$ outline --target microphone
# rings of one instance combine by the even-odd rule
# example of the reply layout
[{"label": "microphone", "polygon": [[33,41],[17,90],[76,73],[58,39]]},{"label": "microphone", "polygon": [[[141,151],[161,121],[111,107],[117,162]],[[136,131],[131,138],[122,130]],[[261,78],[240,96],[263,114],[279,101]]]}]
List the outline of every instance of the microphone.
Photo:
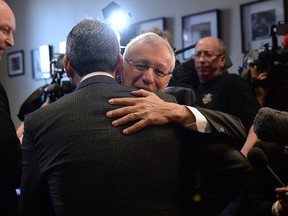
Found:
[{"label": "microphone", "polygon": [[186,51],[190,49],[195,48],[196,44],[192,44],[194,45],[191,45],[185,48],[183,48],[174,52],[175,55],[177,55]]},{"label": "microphone", "polygon": [[254,128],[253,126],[254,131],[258,137],[260,139],[264,141],[273,142],[283,144],[287,143],[288,137],[288,112],[284,111],[281,111],[267,107],[263,107],[261,108],[260,108],[254,119]]},{"label": "microphone", "polygon": [[258,147],[253,147],[248,153],[247,157],[251,164],[257,168],[264,170],[263,169],[269,170],[268,171],[269,173],[274,180],[276,180],[279,185],[279,186],[283,187],[287,187],[286,186],[283,182],[276,174],[268,164],[268,159],[264,152]]}]

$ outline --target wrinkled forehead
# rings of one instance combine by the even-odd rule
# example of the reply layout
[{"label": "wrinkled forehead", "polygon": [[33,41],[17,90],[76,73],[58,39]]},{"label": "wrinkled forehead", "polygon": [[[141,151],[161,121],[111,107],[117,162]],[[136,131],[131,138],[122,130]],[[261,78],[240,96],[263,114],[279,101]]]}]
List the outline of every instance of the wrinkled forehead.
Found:
[{"label": "wrinkled forehead", "polygon": [[157,45],[149,43],[137,43],[131,50],[129,57],[132,58],[140,58],[148,60],[156,61],[165,61],[169,63],[170,64],[172,63],[172,59],[171,54],[168,48],[164,45],[163,44]]},{"label": "wrinkled forehead", "polygon": [[195,50],[198,51],[213,51],[215,52],[220,50],[218,41],[214,40],[200,40],[196,45]]}]

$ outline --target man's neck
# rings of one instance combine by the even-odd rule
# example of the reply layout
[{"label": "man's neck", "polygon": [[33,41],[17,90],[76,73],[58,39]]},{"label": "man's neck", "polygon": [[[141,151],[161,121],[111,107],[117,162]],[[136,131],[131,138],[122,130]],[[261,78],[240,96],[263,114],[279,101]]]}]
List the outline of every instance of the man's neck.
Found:
[{"label": "man's neck", "polygon": [[216,79],[222,75],[223,73],[223,71],[219,71],[221,72],[214,73],[213,76],[206,76],[200,77],[199,75],[199,82],[202,83],[207,83],[212,81]]}]

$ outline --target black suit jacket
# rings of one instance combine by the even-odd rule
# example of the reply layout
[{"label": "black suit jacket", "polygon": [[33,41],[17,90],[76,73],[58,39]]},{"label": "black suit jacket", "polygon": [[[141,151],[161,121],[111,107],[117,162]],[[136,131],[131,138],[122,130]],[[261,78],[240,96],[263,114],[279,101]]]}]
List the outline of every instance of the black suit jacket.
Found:
[{"label": "black suit jacket", "polygon": [[[191,88],[175,86],[170,86],[165,89],[165,93],[173,95],[177,99],[177,103],[184,105],[195,107],[201,113],[205,116],[210,125],[212,130],[213,130],[213,134],[210,134],[209,138],[213,138],[210,140],[213,142],[219,142],[226,143],[240,150],[242,147],[246,139],[247,133],[240,119],[232,115],[219,111],[203,108],[196,105],[196,96],[194,92]],[[224,132],[228,136],[222,136]],[[205,133],[204,137],[201,136],[201,140],[202,138],[207,137]]]},{"label": "black suit jacket", "polygon": [[[181,198],[185,198],[186,191],[184,177],[189,180],[189,175],[181,164],[185,162],[184,158],[187,150],[192,151],[192,134],[171,124],[160,126],[152,126],[130,135],[123,135],[122,130],[128,126],[113,127],[111,123],[112,119],[106,118],[105,113],[115,107],[108,104],[108,99],[115,97],[131,97],[131,91],[136,89],[119,85],[112,78],[105,76],[95,76],[83,81],[75,91],[65,96],[48,106],[40,108],[25,117],[25,133],[22,146],[23,162],[20,209],[24,215],[51,215],[53,211],[52,204],[58,215],[141,215],[184,215],[184,209]],[[175,98],[170,95],[157,93],[162,99],[175,103]],[[221,135],[227,136],[226,132]]]},{"label": "black suit jacket", "polygon": [[15,128],[13,123],[11,117],[8,98],[6,93],[1,83],[0,84],[0,140],[0,171],[1,175],[0,180],[0,215],[12,215],[16,214],[17,206],[16,192],[15,189],[19,188],[20,182],[20,143],[17,137]]},{"label": "black suit jacket", "polygon": [[[184,165],[185,173],[195,169],[195,179],[186,179],[194,189],[191,189],[192,193],[184,199],[184,203],[189,207],[193,202],[193,212],[190,212],[190,215],[210,216],[218,215],[225,207],[231,199],[234,199],[249,179],[252,173],[251,166],[247,159],[240,151],[245,141],[246,133],[244,127],[239,118],[229,114],[218,111],[202,108],[195,105],[196,97],[194,91],[190,88],[174,86],[167,87],[165,92],[175,96],[179,104],[188,105],[196,108],[205,116],[211,127],[213,132],[209,135],[200,133],[196,134],[193,138],[193,151],[188,151],[186,158],[187,162]],[[190,198],[195,194],[200,194],[202,198],[200,202],[196,203]],[[228,136],[222,136],[224,132]]]}]

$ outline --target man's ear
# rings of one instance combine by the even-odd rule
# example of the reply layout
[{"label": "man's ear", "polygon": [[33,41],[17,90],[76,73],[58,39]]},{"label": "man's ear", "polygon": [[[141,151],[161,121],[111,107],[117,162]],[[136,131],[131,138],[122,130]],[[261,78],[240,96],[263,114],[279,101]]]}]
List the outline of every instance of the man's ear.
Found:
[{"label": "man's ear", "polygon": [[115,76],[116,80],[120,79],[122,77],[123,69],[123,58],[121,54],[120,56],[119,54],[118,59],[117,65],[115,71]]},{"label": "man's ear", "polygon": [[220,56],[221,66],[222,69],[225,68],[226,61],[226,57],[227,56],[224,55]]},{"label": "man's ear", "polygon": [[64,64],[64,68],[68,78],[73,77],[73,69],[70,63],[69,59],[65,54],[63,60]]}]

